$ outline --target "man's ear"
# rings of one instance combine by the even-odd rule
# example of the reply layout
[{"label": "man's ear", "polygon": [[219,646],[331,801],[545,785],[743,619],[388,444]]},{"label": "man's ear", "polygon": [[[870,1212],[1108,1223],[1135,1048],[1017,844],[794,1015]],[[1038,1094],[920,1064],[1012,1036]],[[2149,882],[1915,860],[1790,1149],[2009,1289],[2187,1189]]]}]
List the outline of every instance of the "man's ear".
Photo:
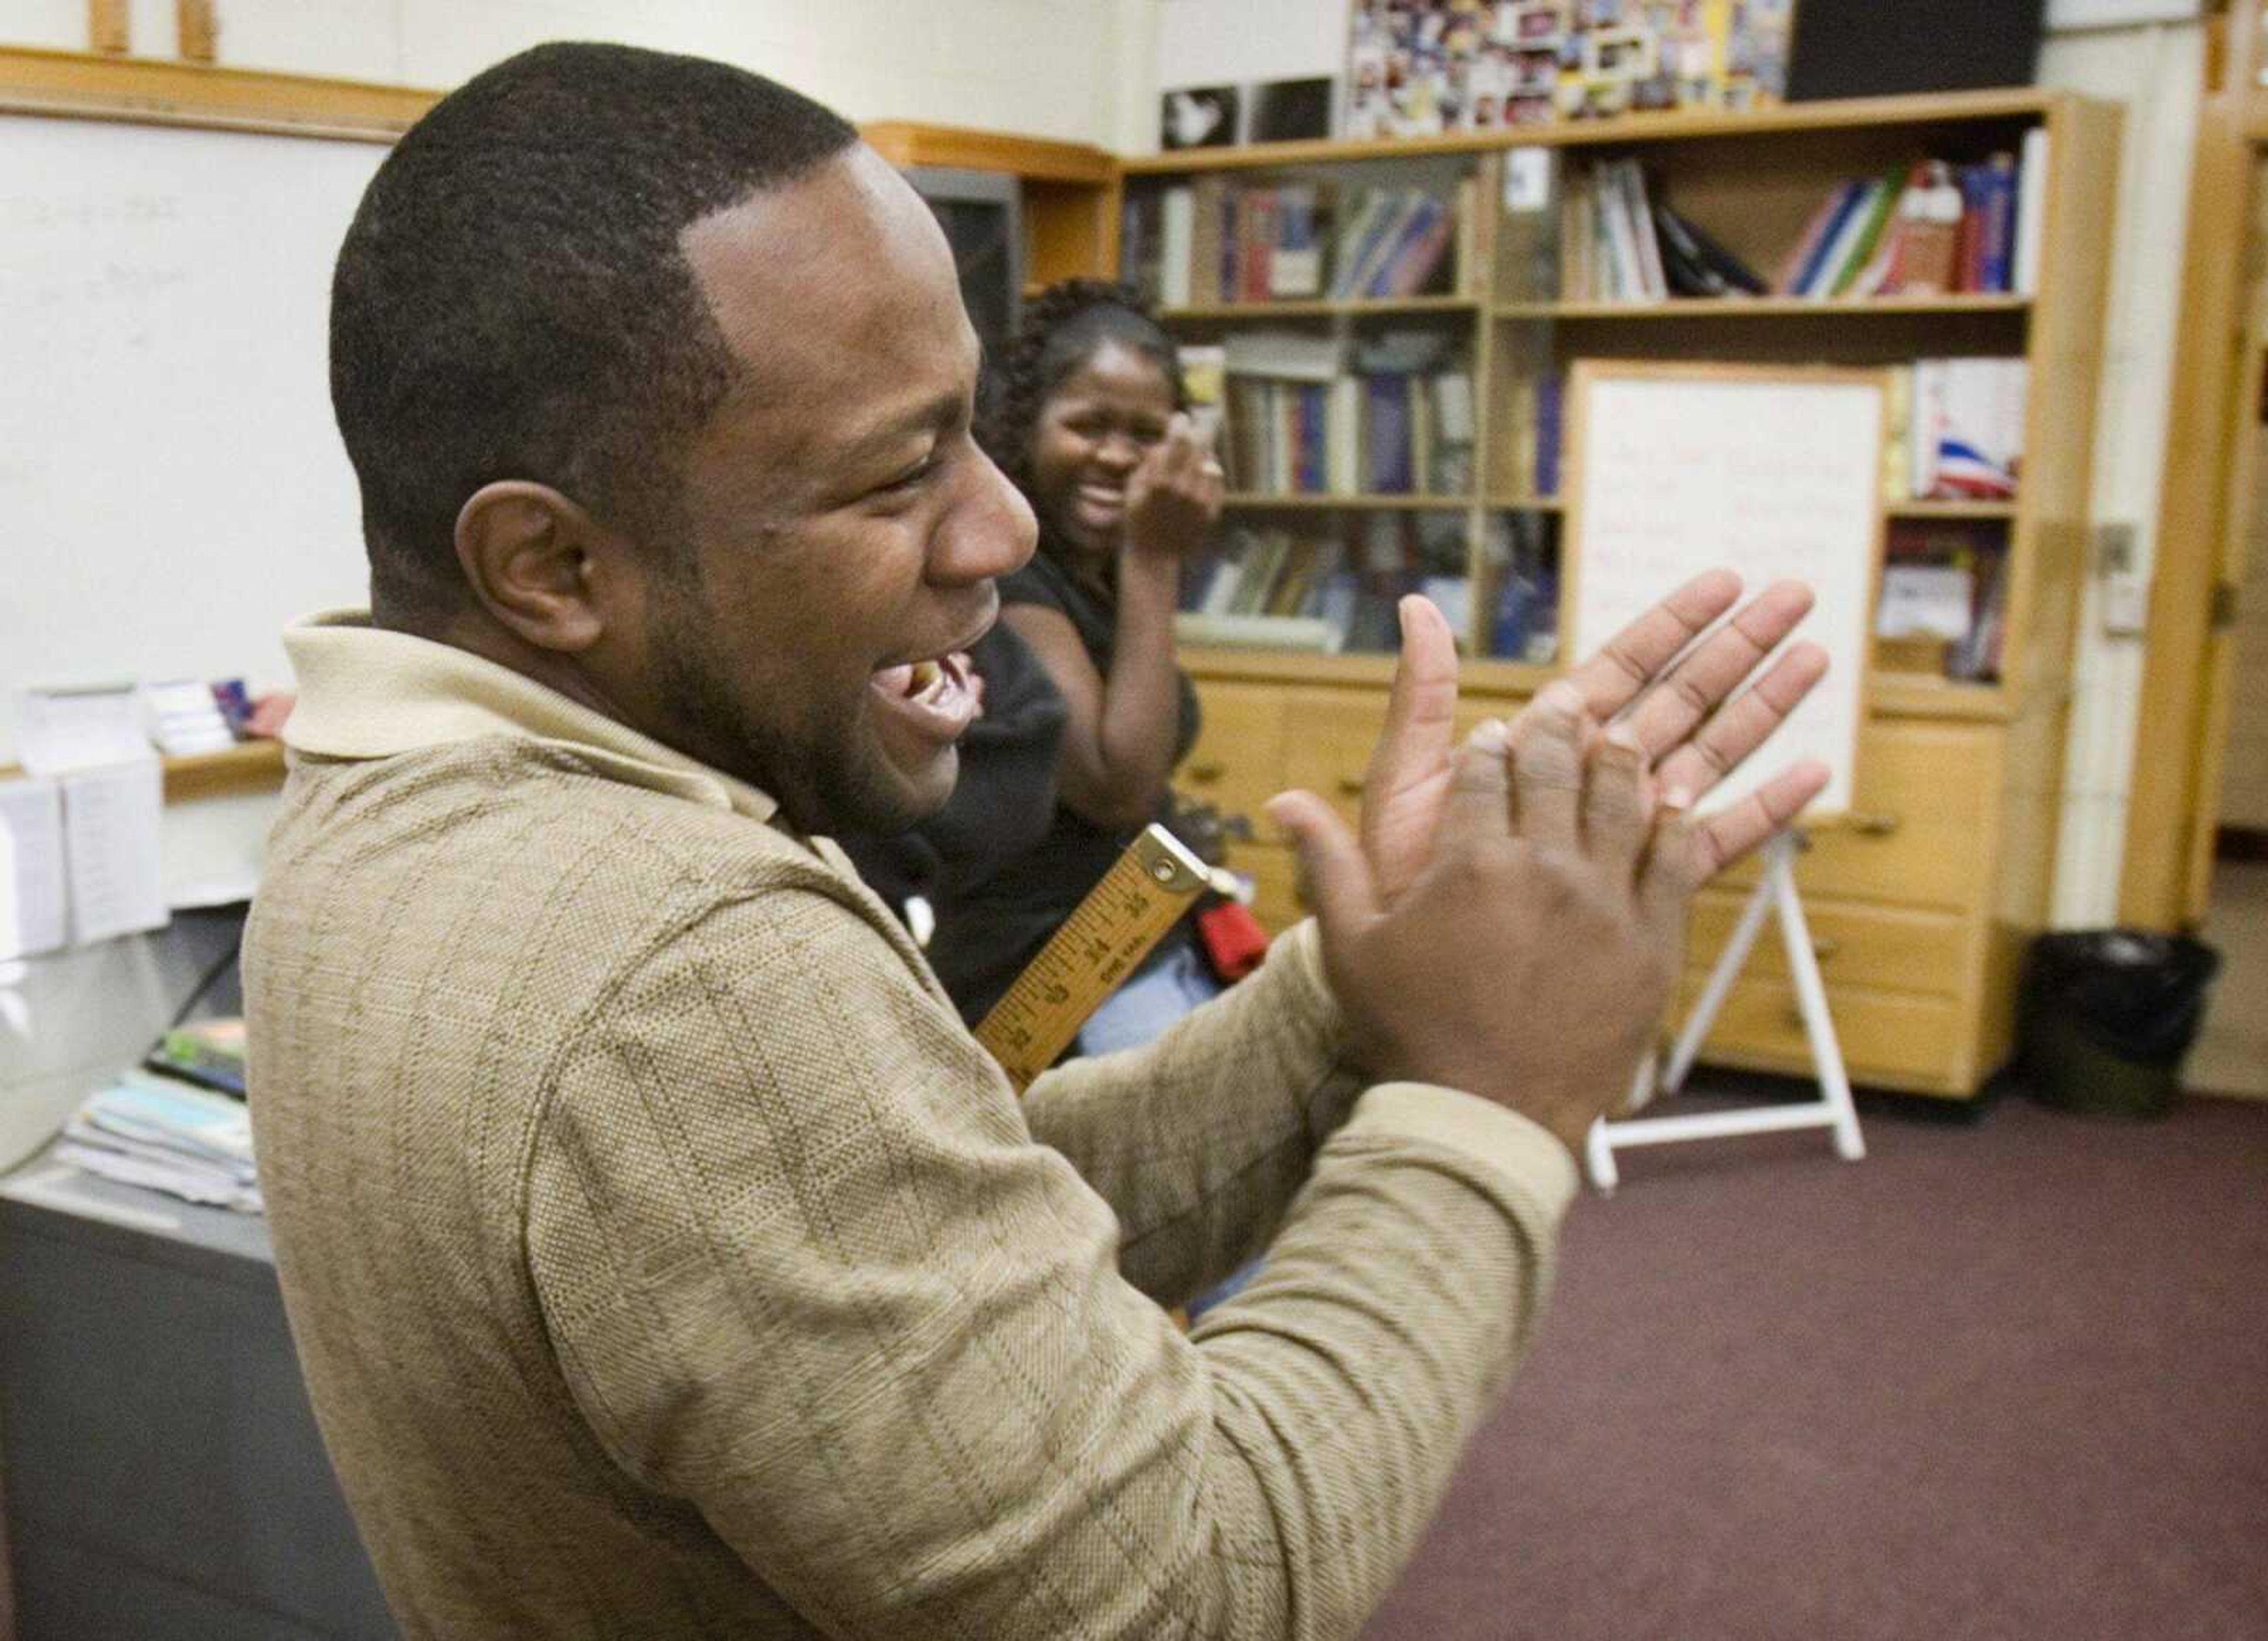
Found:
[{"label": "man's ear", "polygon": [[464,577],[487,613],[522,640],[542,650],[578,654],[600,641],[613,616],[614,570],[623,548],[582,508],[552,488],[527,481],[503,481],[484,486],[466,501],[456,520],[454,547]]}]

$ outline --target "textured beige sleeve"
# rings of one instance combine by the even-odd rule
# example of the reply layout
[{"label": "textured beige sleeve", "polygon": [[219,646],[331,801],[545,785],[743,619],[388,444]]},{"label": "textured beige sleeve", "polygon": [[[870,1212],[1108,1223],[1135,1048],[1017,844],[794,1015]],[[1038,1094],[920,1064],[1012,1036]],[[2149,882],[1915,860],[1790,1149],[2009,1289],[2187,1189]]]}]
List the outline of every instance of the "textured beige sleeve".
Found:
[{"label": "textured beige sleeve", "polygon": [[886,1637],[1351,1637],[1387,1588],[1437,1504],[1469,1433],[1528,1340],[1572,1174],[1565,1153],[1521,1121],[1445,1090],[1397,1085],[1372,1091],[1319,1150],[1260,1281],[1189,1339],[1118,1274],[1116,1221],[1060,1152],[1035,1142],[1003,1078],[873,930],[823,895],[784,893],[719,909],[644,963],[566,1055],[530,1161],[527,1245],[531,1272],[564,1375],[599,1439],[626,1472],[655,1491],[690,1499],[762,1578],[831,1636]]},{"label": "textured beige sleeve", "polygon": [[1067,1063],[1038,1078],[1026,1096],[1026,1113],[1035,1136],[1062,1152],[1118,1214],[1123,1228],[1122,1269],[1130,1282],[1164,1304],[1179,1305],[1226,1277],[1269,1245],[1292,1197],[1307,1179],[1317,1148],[1345,1119],[1362,1085],[1341,1059],[1344,1035],[1337,1008],[1323,981],[1316,927],[1308,920],[1276,940],[1262,969],[1138,1049]]}]

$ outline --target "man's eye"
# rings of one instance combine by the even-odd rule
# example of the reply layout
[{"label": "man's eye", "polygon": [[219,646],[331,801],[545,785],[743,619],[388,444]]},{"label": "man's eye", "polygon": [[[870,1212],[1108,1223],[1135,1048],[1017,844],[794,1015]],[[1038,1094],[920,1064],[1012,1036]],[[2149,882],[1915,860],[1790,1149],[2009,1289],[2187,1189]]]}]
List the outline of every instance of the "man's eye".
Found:
[{"label": "man's eye", "polygon": [[903,493],[917,489],[932,475],[938,465],[934,456],[924,458],[921,462],[888,480],[878,487],[878,493],[889,494]]}]

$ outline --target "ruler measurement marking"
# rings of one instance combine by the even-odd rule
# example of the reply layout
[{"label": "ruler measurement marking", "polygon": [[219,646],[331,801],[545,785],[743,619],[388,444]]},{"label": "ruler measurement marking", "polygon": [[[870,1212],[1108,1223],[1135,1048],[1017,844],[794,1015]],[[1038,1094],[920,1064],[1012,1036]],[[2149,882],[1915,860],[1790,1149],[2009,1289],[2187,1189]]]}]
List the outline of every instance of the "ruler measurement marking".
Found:
[{"label": "ruler measurement marking", "polygon": [[1051,1064],[1110,990],[1135,969],[1209,881],[1208,869],[1162,827],[1152,824],[1128,847],[980,1023],[975,1035],[1001,1064],[1020,1092]]}]

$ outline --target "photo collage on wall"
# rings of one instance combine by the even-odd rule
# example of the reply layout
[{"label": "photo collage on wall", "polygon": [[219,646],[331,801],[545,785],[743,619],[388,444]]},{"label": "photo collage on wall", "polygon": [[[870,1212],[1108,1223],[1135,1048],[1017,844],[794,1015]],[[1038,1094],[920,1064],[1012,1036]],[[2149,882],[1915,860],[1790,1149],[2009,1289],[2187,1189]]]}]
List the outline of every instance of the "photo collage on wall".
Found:
[{"label": "photo collage on wall", "polygon": [[1784,91],[1795,0],[1356,0],[1351,25],[1343,136],[1353,139],[1431,135],[1671,108],[1738,109],[1776,103]]}]

